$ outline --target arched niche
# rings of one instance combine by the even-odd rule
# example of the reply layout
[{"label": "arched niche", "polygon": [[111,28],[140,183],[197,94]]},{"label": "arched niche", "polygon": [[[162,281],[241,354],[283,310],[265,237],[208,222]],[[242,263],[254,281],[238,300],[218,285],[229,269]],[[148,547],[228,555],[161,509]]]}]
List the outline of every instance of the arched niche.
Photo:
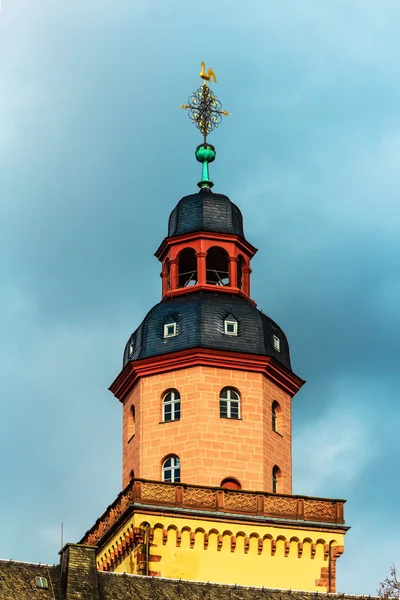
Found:
[{"label": "arched niche", "polygon": [[226,477],[228,478],[223,479],[220,485],[220,487],[227,489],[240,490],[242,486],[241,485],[239,481],[235,478],[231,477]]},{"label": "arched niche", "polygon": [[223,286],[229,286],[229,256],[226,250],[215,245],[208,250],[206,258],[206,283],[210,285]]},{"label": "arched niche", "polygon": [[197,263],[196,251],[192,248],[185,248],[179,253],[178,258],[178,287],[180,288],[189,287],[198,284]]}]

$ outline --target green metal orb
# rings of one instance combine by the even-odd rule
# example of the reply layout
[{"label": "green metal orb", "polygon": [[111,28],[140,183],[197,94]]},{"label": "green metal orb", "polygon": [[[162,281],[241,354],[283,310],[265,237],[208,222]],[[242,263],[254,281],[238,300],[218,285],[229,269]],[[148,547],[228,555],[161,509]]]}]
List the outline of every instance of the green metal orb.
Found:
[{"label": "green metal orb", "polygon": [[210,163],[214,161],[216,156],[216,152],[214,146],[207,144],[201,144],[196,148],[195,155],[197,160],[202,163]]}]

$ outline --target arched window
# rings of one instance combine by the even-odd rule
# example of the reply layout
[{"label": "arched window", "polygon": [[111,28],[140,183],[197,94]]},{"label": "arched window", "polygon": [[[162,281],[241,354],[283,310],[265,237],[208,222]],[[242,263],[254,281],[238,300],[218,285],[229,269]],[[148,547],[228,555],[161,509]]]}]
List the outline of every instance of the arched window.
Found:
[{"label": "arched window", "polygon": [[180,461],[179,457],[175,455],[171,455],[163,462],[162,469],[162,480],[168,482],[180,482]]},{"label": "arched window", "polygon": [[164,395],[163,400],[163,421],[165,422],[179,420],[180,418],[180,393],[176,390],[171,390]]},{"label": "arched window", "polygon": [[220,487],[222,487],[228,489],[241,489],[241,485],[239,481],[232,477],[228,477],[230,478],[226,478],[221,482]]},{"label": "arched window", "polygon": [[132,469],[130,472],[130,480],[134,479],[135,475],[134,476],[134,472]]},{"label": "arched window", "polygon": [[272,430],[276,432],[280,431],[279,430],[279,420],[280,406],[278,402],[274,401],[272,404]]},{"label": "arched window", "polygon": [[128,441],[135,435],[136,431],[135,407],[132,405],[130,408],[130,410],[128,418]]},{"label": "arched window", "polygon": [[239,255],[237,265],[237,285],[239,289],[242,289],[243,277],[243,270],[245,262],[243,256]]},{"label": "arched window", "polygon": [[178,288],[189,287],[198,284],[197,265],[197,259],[196,254],[194,249],[190,248],[186,248],[182,250],[178,256],[179,265],[178,276]]},{"label": "arched window", "polygon": [[222,248],[218,247],[211,247],[207,253],[206,260],[206,283],[212,285],[225,286],[229,286],[229,275],[228,273],[229,257],[228,253]]},{"label": "arched window", "polygon": [[278,493],[279,489],[279,485],[280,477],[281,473],[279,467],[275,465],[272,470],[272,492],[274,493]]},{"label": "arched window", "polygon": [[220,417],[223,418],[240,419],[240,397],[237,391],[231,388],[224,388],[220,394]]}]

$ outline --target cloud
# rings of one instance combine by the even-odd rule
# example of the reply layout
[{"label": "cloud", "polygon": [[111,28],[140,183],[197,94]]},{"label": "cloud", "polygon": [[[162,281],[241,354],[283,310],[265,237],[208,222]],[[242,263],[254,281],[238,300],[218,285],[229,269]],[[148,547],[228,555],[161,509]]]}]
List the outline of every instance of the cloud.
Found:
[{"label": "cloud", "polygon": [[[0,358],[4,373],[0,385],[3,413],[0,421],[1,477],[10,482],[1,500],[3,539],[0,555],[19,559],[57,561],[59,523],[66,524],[66,539],[77,541],[120,490],[120,407],[106,389],[120,368],[125,340],[160,296],[159,264],[152,254],[166,233],[168,215],[181,196],[196,189],[200,169],[192,154],[199,136],[178,108],[198,81],[199,61],[204,59],[218,73],[218,94],[232,115],[212,136],[219,155],[211,169],[216,191],[227,193],[243,210],[246,235],[260,250],[252,264],[252,294],[260,307],[283,327],[289,338],[294,369],[308,381],[293,403],[295,492],[348,497],[345,516],[352,527],[338,571],[347,586],[354,570],[359,587],[342,590],[375,593],[374,573],[365,585],[357,561],[361,547],[373,572],[372,551],[376,540],[384,539],[381,574],[393,560],[392,522],[396,519],[399,485],[392,472],[400,459],[395,425],[398,420],[399,292],[399,153],[400,141],[398,63],[400,6],[390,0],[326,3],[305,0],[202,3],[203,14],[211,15],[204,30],[182,0],[134,3],[129,0],[51,2],[47,0],[4,0],[0,17],[0,53],[4,57],[0,77],[0,180],[2,215],[0,222],[0,268],[2,275],[0,306]],[[30,531],[24,549],[16,540]],[[373,541],[367,525],[376,522]]]},{"label": "cloud", "polygon": [[301,426],[297,427],[293,442],[293,457],[294,487],[295,493],[310,495],[341,497],[352,487],[368,463],[376,455],[377,450],[370,419],[360,417],[359,411],[351,405],[351,395],[346,388],[337,390],[336,397],[330,401],[329,406],[317,419],[313,419]]}]

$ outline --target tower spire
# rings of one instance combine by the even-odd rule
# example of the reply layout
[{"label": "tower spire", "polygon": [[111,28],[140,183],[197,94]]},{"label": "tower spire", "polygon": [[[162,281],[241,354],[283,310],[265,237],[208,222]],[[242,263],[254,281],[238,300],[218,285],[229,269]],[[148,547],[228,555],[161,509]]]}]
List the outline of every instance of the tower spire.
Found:
[{"label": "tower spire", "polygon": [[228,116],[230,113],[223,109],[220,101],[207,84],[212,79],[217,83],[216,75],[211,67],[206,73],[206,65],[202,61],[200,76],[203,80],[203,84],[189,97],[187,104],[182,104],[180,108],[187,110],[189,117],[199,130],[203,137],[203,143],[197,146],[195,154],[197,160],[202,163],[202,174],[201,181],[197,184],[201,188],[210,188],[214,185],[209,176],[209,164],[215,160],[216,153],[215,147],[207,142],[207,137],[222,121],[222,116]]}]

